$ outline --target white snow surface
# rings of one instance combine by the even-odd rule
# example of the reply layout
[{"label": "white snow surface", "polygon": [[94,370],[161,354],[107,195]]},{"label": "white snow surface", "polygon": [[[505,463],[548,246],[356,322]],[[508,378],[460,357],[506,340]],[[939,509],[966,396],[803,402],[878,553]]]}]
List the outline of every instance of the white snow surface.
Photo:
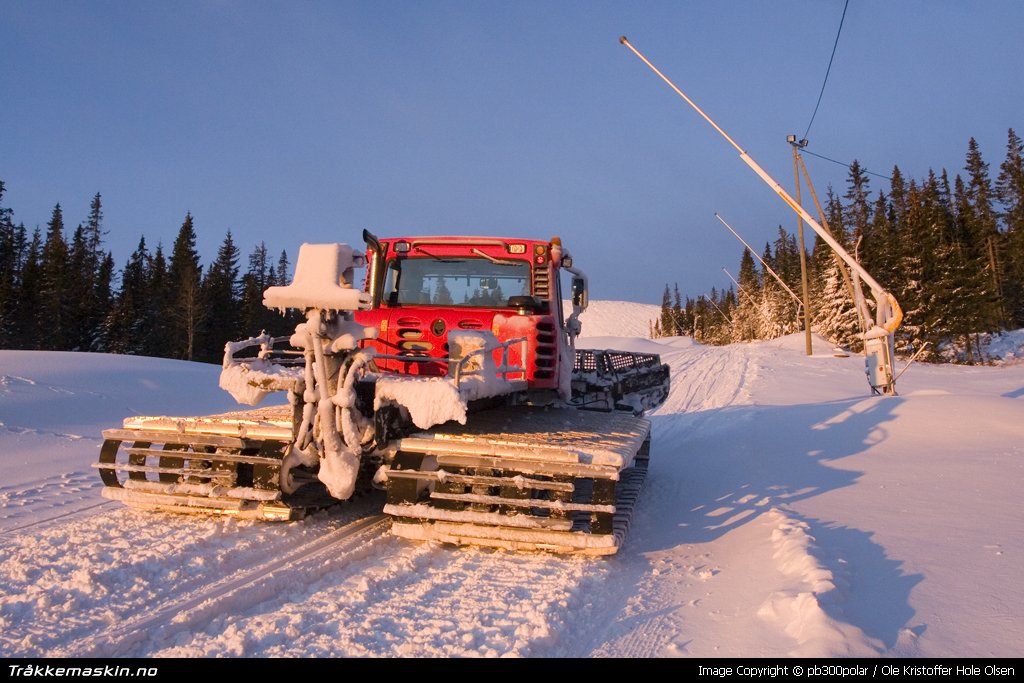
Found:
[{"label": "white snow surface", "polygon": [[[598,336],[638,337],[645,338],[650,336],[652,326],[660,317],[661,309],[658,305],[616,301],[598,301],[589,301],[588,309],[579,317],[582,327],[579,346],[590,348],[586,340],[591,337]],[[564,301],[563,305],[567,314],[572,311],[572,301]]]},{"label": "white snow surface", "polygon": [[134,414],[196,415],[232,409],[231,398],[216,387],[219,367],[157,359],[90,354],[0,351],[0,585],[0,656],[366,656],[677,657],[782,656],[1015,657],[1024,649],[1024,364],[989,367],[915,365],[899,380],[899,397],[869,397],[861,356],[838,357],[818,338],[814,357],[804,356],[802,336],[762,343],[707,348],[686,338],[643,339],[652,306],[596,301],[581,346],[659,352],[672,369],[672,391],[665,405],[653,412],[652,466],[627,541],[618,555],[603,560],[461,548],[391,538],[380,495],[365,496],[297,523],[269,523],[135,511],[101,499],[99,477],[91,465],[98,455],[101,431]]}]

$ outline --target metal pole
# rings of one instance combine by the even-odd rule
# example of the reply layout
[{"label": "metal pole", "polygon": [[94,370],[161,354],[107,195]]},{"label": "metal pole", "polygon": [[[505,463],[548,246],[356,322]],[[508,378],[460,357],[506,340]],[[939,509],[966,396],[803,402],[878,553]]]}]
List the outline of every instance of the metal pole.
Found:
[{"label": "metal pole", "polygon": [[899,379],[913,363],[926,349],[930,342],[925,341],[922,345],[921,348],[916,351],[908,361],[906,366],[898,373],[895,379]]},{"label": "metal pole", "polygon": [[773,277],[799,305],[803,305],[801,299],[763,259],[720,215],[715,212],[715,217],[733,234],[762,265],[768,273],[772,275]]},{"label": "metal pole", "polygon": [[722,267],[722,270],[736,286],[738,293],[741,293],[748,298],[753,299],[743,288],[735,277],[733,277],[729,271],[724,267]]},{"label": "metal pole", "polygon": [[[806,356],[813,355],[810,313],[809,284],[804,235],[804,222],[798,213],[797,217],[798,223],[798,243],[800,254],[801,281],[802,289]],[[796,196],[796,201],[802,205],[798,156],[797,147],[805,145],[807,140],[796,141],[796,135],[790,135],[789,140],[792,147]]]},{"label": "metal pole", "polygon": [[731,326],[734,322],[728,317],[709,295],[705,294],[705,297],[715,308]]}]

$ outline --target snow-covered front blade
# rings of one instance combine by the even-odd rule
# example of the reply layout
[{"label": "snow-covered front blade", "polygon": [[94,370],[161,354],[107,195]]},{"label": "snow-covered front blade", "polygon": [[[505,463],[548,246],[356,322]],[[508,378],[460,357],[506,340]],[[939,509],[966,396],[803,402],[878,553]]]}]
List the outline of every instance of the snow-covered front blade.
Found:
[{"label": "snow-covered front blade", "polygon": [[[279,483],[283,461],[291,442],[292,429],[291,406],[202,417],[138,417],[126,419],[123,428],[105,430],[99,461],[95,464],[105,485],[102,496],[140,509],[220,515],[277,521],[300,519],[309,511],[334,503],[313,475],[306,476],[310,483],[297,489],[290,495],[283,492]],[[292,470],[290,477],[302,477],[305,473]]]},{"label": "snow-covered front blade", "polygon": [[517,407],[476,412],[465,427],[449,424],[426,433],[400,439],[380,478],[386,481],[388,501],[383,512],[394,517],[393,534],[404,538],[528,550],[604,555],[616,553],[623,542],[647,470],[650,425],[647,420],[622,413],[602,414],[568,408],[545,409]]}]

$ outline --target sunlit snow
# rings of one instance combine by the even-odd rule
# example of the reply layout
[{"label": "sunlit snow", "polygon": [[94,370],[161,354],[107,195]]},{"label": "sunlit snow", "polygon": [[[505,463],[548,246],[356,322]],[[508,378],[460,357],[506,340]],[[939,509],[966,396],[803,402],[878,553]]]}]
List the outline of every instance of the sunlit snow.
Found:
[{"label": "sunlit snow", "polygon": [[[135,414],[198,415],[238,408],[217,385],[220,367],[157,359],[88,354],[0,351],[0,619],[0,656],[701,656],[1018,656],[1024,630],[1024,366],[1018,362],[984,367],[915,364],[898,380],[899,397],[869,397],[860,356],[835,357],[831,346],[817,338],[813,357],[803,355],[803,337],[711,348],[687,338],[645,339],[658,307],[596,301],[584,316],[581,346],[656,352],[672,367],[672,392],[654,413],[651,469],[627,541],[618,555],[602,560],[419,544],[388,536],[381,495],[366,496],[300,522],[275,524],[135,511],[102,499],[95,469],[102,431]],[[1019,360],[1021,344],[1004,343]]]}]

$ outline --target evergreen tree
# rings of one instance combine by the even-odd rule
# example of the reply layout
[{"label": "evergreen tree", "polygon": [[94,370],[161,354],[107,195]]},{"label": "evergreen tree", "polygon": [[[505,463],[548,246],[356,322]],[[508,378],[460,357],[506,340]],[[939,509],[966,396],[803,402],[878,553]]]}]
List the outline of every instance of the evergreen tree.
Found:
[{"label": "evergreen tree", "polygon": [[112,287],[115,267],[112,253],[106,252],[101,260],[93,293],[95,307],[90,311],[95,322],[91,323],[90,330],[89,349],[98,352],[108,352],[104,340],[104,322],[113,304],[113,292]]},{"label": "evergreen tree", "polygon": [[[762,276],[762,287],[757,316],[756,339],[772,339],[795,331],[794,309],[788,294],[780,282],[767,270]],[[788,258],[785,232],[780,228],[783,258],[780,262],[772,252],[771,245],[766,244],[761,260],[781,278],[791,265],[785,262]]]},{"label": "evergreen tree", "polygon": [[710,313],[706,317],[704,335],[706,343],[718,345],[728,344],[733,337],[731,313],[735,306],[736,300],[730,289],[729,294],[721,293],[713,286],[707,297]]},{"label": "evergreen tree", "polygon": [[666,283],[663,294],[659,321],[661,336],[673,336],[675,332],[675,325],[672,310],[672,302],[670,289],[668,284]]},{"label": "evergreen tree", "polygon": [[112,254],[103,251],[102,204],[101,195],[97,192],[91,202],[89,215],[83,229],[84,245],[84,257],[82,261],[82,283],[88,283],[83,301],[83,307],[86,312],[82,317],[80,330],[76,344],[81,349],[99,349],[101,344],[100,340],[103,324],[112,304],[112,294],[111,289],[114,265]]},{"label": "evergreen tree", "polygon": [[37,313],[39,308],[43,278],[42,252],[44,248],[41,233],[37,226],[28,247],[25,258],[21,265],[21,270],[18,294],[13,307],[12,326],[12,341],[15,348],[30,349],[38,349],[42,329],[39,324],[40,319]]},{"label": "evergreen tree", "polygon": [[715,312],[708,302],[705,295],[701,295],[697,299],[693,307],[694,313],[694,339],[699,342],[708,344],[709,332],[715,324],[711,317]]},{"label": "evergreen tree", "polygon": [[848,187],[845,197],[848,202],[843,210],[844,224],[847,234],[851,235],[851,243],[856,247],[857,243],[869,232],[872,213],[870,200],[869,179],[866,173],[855,159],[849,168]]},{"label": "evergreen tree", "polygon": [[757,339],[762,295],[761,277],[753,258],[748,249],[743,249],[741,259],[738,276],[739,288],[737,305],[733,318],[733,340],[738,341],[749,341]]},{"label": "evergreen tree", "polygon": [[[0,348],[9,348],[12,344],[15,330],[13,315],[19,284],[22,257],[20,253],[18,234],[12,219],[13,211],[3,206],[4,183],[0,180]],[[22,243],[24,238],[22,233]]]},{"label": "evergreen tree", "polygon": [[1011,127],[1008,132],[1007,156],[1000,167],[1000,173],[996,181],[996,194],[1004,209],[1006,267],[1007,279],[1005,295],[1008,316],[1013,327],[1024,327],[1024,144]]},{"label": "evergreen tree", "polygon": [[1007,320],[1003,289],[1005,274],[1002,265],[1001,253],[1003,249],[998,223],[998,217],[994,207],[995,193],[989,176],[988,165],[983,159],[974,137],[969,140],[965,169],[968,174],[966,191],[962,202],[958,202],[958,216],[963,232],[964,256],[968,262],[968,267],[983,273],[983,289],[979,293],[981,298],[977,332],[992,331],[1005,327]]},{"label": "evergreen tree", "polygon": [[[831,248],[820,238],[815,243],[812,257],[816,274],[814,292],[815,308],[812,319],[812,328],[832,343],[857,351],[861,348],[860,325],[841,270],[846,265],[841,265]],[[830,230],[837,242],[848,248],[846,228],[844,224],[844,210],[840,202],[830,189],[828,193],[826,208]]]},{"label": "evergreen tree", "polygon": [[203,303],[205,318],[203,326],[200,359],[218,362],[223,356],[225,343],[239,337],[240,303],[238,276],[238,263],[239,253],[229,230],[218,251],[217,257],[208,270],[202,286]]},{"label": "evergreen tree", "polygon": [[271,284],[273,272],[268,261],[268,253],[264,243],[260,241],[248,258],[248,268],[242,277],[240,302],[239,306],[241,319],[240,336],[254,336],[263,331],[278,335],[283,334],[284,330],[273,328],[271,316],[280,319],[281,315],[268,310],[263,304],[263,293]]},{"label": "evergreen tree", "polygon": [[800,255],[796,235],[790,234],[780,225],[778,229],[778,236],[773,244],[772,261],[772,267],[791,290],[798,291],[801,287]]},{"label": "evergreen tree", "polygon": [[45,350],[63,350],[68,348],[68,334],[67,325],[70,283],[65,276],[68,258],[68,248],[64,236],[63,214],[59,202],[54,208],[47,229],[46,239],[42,249],[41,260],[41,276],[39,286],[39,302],[35,313],[36,329],[41,333],[34,341],[33,348]]},{"label": "evergreen tree", "polygon": [[123,354],[142,354],[146,352],[146,334],[141,326],[148,320],[149,274],[149,257],[144,236],[142,237],[136,249],[131,255],[122,273],[120,289],[104,322],[103,344],[108,352]]},{"label": "evergreen tree", "polygon": [[204,314],[201,288],[202,272],[196,247],[196,238],[191,213],[188,212],[176,238],[171,256],[168,273],[168,283],[167,318],[169,325],[169,346],[172,357],[193,360],[198,350],[199,337],[204,320]]},{"label": "evergreen tree", "polygon": [[[289,259],[286,251],[282,249],[277,265],[275,276],[275,283],[281,285],[287,285],[291,280]],[[284,329],[291,330],[304,321],[304,312],[296,309],[289,309],[282,315]]]},{"label": "evergreen tree", "polygon": [[91,202],[89,216],[85,225],[85,233],[87,250],[93,257],[97,261],[101,261],[103,256],[101,248],[103,234],[102,225],[102,207],[101,194],[97,192]]},{"label": "evergreen tree", "polygon": [[872,208],[872,216],[861,244],[859,252],[861,256],[860,262],[869,273],[884,287],[890,289],[896,280],[895,271],[900,252],[895,226],[892,221],[893,212],[885,194],[880,190]]},{"label": "evergreen tree", "polygon": [[695,333],[695,301],[689,297],[686,297],[683,307],[683,328],[686,334],[692,337]]},{"label": "evergreen tree", "polygon": [[681,336],[688,333],[685,324],[681,298],[678,283],[674,283],[674,289],[672,311],[672,315],[675,333],[676,336]]},{"label": "evergreen tree", "polygon": [[177,294],[173,287],[167,261],[163,253],[162,244],[158,242],[156,249],[149,261],[145,303],[140,328],[140,335],[144,340],[140,354],[161,357],[177,357],[172,342],[173,321],[168,318],[168,311]]},{"label": "evergreen tree", "polygon": [[892,223],[897,229],[901,226],[905,224],[908,210],[908,190],[901,171],[898,166],[894,166],[891,177],[889,196],[889,201],[892,212]]},{"label": "evergreen tree", "polygon": [[68,250],[68,262],[65,268],[65,278],[69,284],[74,283],[67,291],[68,301],[65,320],[68,350],[80,351],[88,349],[90,336],[88,326],[94,281],[96,272],[87,252],[84,225],[79,225],[75,230]]},{"label": "evergreen tree", "polygon": [[975,242],[980,237],[972,225],[976,219],[969,192],[962,178],[958,175],[955,180],[955,190],[951,207],[952,217],[952,227],[949,239],[950,249],[945,269],[951,281],[948,285],[949,298],[941,303],[947,314],[945,331],[960,338],[966,350],[968,362],[973,363],[977,345],[972,343],[972,335],[984,331],[993,331],[998,328],[998,298],[987,267],[988,262],[984,254],[986,250]]},{"label": "evergreen tree", "polygon": [[286,251],[282,250],[278,260],[275,275],[275,283],[283,286],[289,284],[290,279],[289,275],[290,269],[289,259]]},{"label": "evergreen tree", "polygon": [[931,170],[921,192],[921,222],[917,242],[924,249],[923,280],[926,284],[923,303],[925,336],[935,350],[953,329],[962,330],[969,324],[964,321],[966,306],[971,294],[965,285],[969,280],[963,246],[957,236],[956,224],[950,203],[948,180],[943,172],[941,183]]},{"label": "evergreen tree", "polygon": [[[903,185],[897,168],[893,176],[893,189],[891,193],[894,219],[898,221],[898,232],[900,236],[899,257],[895,265],[898,285],[894,292],[904,312],[903,322],[896,335],[896,348],[898,352],[911,354],[919,351],[928,339],[926,328],[926,311],[925,256],[929,254],[930,245],[925,240],[926,228],[922,208],[921,194],[916,183],[912,181],[907,189]],[[933,347],[929,352],[929,358],[934,351]]]}]

